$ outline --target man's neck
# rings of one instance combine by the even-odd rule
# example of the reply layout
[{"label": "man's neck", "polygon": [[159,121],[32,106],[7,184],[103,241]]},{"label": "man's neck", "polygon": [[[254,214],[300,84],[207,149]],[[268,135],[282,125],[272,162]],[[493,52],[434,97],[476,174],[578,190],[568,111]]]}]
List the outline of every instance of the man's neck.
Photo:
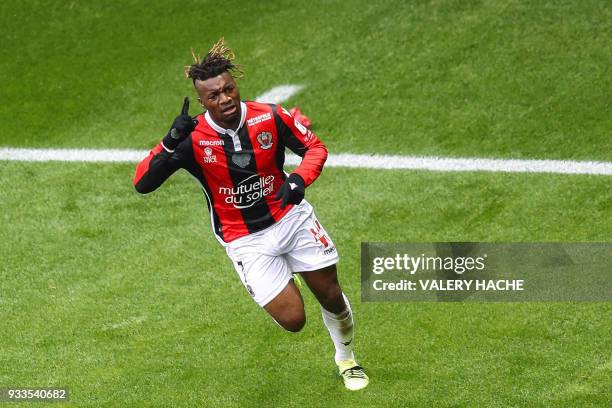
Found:
[{"label": "man's neck", "polygon": [[205,114],[206,119],[209,123],[217,132],[224,133],[228,133],[235,134],[243,123],[243,121],[246,116],[247,107],[245,103],[240,102],[239,108],[238,115],[230,120],[226,120],[224,121],[213,118],[208,111]]},{"label": "man's neck", "polygon": [[233,130],[231,131],[236,131],[238,128],[240,124],[240,117],[238,117],[238,118],[230,122],[216,122],[221,126],[226,129]]}]

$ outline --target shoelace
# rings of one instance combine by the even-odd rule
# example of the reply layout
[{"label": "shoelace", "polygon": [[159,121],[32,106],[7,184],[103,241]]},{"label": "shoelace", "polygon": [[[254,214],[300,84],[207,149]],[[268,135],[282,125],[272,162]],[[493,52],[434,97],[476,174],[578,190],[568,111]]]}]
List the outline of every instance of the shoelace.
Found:
[{"label": "shoelace", "polygon": [[344,371],[343,374],[348,373],[347,377],[350,378],[354,378],[365,379],[365,373],[363,372],[363,368],[359,366],[355,366]]}]

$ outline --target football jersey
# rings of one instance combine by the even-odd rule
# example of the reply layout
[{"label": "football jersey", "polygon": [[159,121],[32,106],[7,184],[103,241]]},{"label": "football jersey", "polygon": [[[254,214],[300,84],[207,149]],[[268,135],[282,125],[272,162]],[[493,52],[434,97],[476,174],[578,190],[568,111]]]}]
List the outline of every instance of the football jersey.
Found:
[{"label": "football jersey", "polygon": [[138,166],[134,178],[134,185],[139,192],[147,193],[156,189],[172,174],[181,167],[186,170],[199,182],[206,197],[214,232],[222,245],[238,238],[267,228],[282,218],[293,206],[280,207],[281,200],[274,197],[287,176],[283,170],[286,146],[303,159],[294,172],[301,176],[308,187],[320,174],[327,155],[326,147],[315,134],[302,125],[280,106],[249,101],[241,103],[241,113],[240,124],[236,130],[226,129],[216,124],[207,112],[196,117],[197,125],[194,131],[173,150],[167,149],[161,141]]}]

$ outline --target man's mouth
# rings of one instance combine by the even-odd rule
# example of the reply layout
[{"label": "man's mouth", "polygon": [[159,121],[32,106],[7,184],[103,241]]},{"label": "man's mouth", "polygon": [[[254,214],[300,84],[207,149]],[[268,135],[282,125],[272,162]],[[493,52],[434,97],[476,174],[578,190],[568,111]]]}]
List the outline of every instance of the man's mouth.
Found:
[{"label": "man's mouth", "polygon": [[236,113],[237,109],[236,105],[232,105],[222,109],[223,114],[227,116],[228,115],[230,115]]}]

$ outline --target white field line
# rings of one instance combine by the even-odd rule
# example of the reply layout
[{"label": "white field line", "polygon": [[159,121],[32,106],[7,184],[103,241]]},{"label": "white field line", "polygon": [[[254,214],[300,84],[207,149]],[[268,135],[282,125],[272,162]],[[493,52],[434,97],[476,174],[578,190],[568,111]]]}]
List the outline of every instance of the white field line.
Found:
[{"label": "white field line", "polygon": [[[533,173],[582,174],[605,175],[612,175],[612,162],[546,160],[516,160],[473,158],[458,158],[403,156],[338,154],[329,156],[325,166],[332,167],[345,167],[350,168],[427,170],[448,172],[471,171]],[[93,149],[46,149],[4,148],[0,147],[0,160],[11,161],[42,162],[50,161],[71,162],[138,162],[149,153],[145,150]],[[293,85],[289,84],[277,86],[257,97],[256,101],[272,103],[282,103],[304,88],[302,85]],[[286,161],[287,165],[298,165],[300,161],[299,157],[289,154]]]},{"label": "white field line", "polygon": [[276,104],[281,103],[289,99],[289,98],[303,89],[303,85],[293,85],[289,84],[277,86],[271,89],[263,94],[255,98],[256,102],[272,103]]},{"label": "white field line", "polygon": [[[472,158],[457,158],[350,154],[330,154],[325,166],[334,167],[375,169],[385,169],[392,170],[397,169],[424,170],[448,172],[482,171],[487,172],[535,173],[612,175],[612,162],[577,161],[555,160],[523,160]],[[11,161],[40,162],[50,161],[71,162],[138,162],[147,156],[149,152],[145,150],[91,149],[42,149],[8,148],[0,148],[0,160]],[[285,161],[289,165],[299,165],[300,158],[290,153]]]},{"label": "white field line", "polygon": [[496,172],[531,173],[584,174],[603,175],[612,175],[612,162],[553,160],[528,160],[506,159],[468,158],[401,156],[371,155],[344,154],[330,155],[326,165],[334,167],[369,168],[382,169],[403,169],[441,171],[448,172],[475,171]]},{"label": "white field line", "polygon": [[[0,148],[0,160],[33,161],[69,161],[86,162],[136,162],[141,160],[149,153],[146,151],[129,150],[79,149],[20,149]],[[256,101],[261,102],[278,104],[284,102],[304,88],[302,85],[288,84],[273,87],[261,95],[256,97]]]}]

